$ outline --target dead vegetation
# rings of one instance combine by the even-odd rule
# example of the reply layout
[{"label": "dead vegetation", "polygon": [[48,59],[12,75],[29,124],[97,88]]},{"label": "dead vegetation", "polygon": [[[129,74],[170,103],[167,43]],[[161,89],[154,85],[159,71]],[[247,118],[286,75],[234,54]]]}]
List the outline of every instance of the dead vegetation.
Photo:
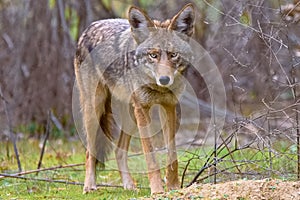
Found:
[{"label": "dead vegetation", "polygon": [[[295,200],[300,199],[300,182],[293,182],[278,180],[270,180],[267,179],[263,180],[245,180],[233,181],[224,183],[212,184],[194,184],[187,188],[181,190],[175,191],[171,191],[165,194],[161,195],[153,196],[153,200],[154,199],[199,199],[208,200],[212,199],[227,200],[279,200]],[[147,199],[152,199],[152,198],[144,198]]]}]

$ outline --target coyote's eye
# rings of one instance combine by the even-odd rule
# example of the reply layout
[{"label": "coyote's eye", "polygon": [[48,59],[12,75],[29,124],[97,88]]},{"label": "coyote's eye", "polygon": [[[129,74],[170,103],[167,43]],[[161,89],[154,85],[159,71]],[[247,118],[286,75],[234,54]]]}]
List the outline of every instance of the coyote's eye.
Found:
[{"label": "coyote's eye", "polygon": [[174,52],[170,54],[171,59],[172,58],[176,58],[178,55],[178,53]]},{"label": "coyote's eye", "polygon": [[149,55],[148,53],[149,57],[154,59],[158,58],[158,55],[155,53],[149,53]]}]

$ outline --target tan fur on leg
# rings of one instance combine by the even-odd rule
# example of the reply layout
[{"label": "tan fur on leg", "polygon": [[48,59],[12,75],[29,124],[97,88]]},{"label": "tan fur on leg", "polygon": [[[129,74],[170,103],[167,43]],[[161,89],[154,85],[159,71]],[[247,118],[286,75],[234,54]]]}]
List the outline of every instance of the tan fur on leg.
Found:
[{"label": "tan fur on leg", "polygon": [[161,107],[160,112],[160,116],[162,124],[163,129],[163,133],[166,146],[168,152],[167,159],[167,165],[166,174],[167,186],[168,190],[177,189],[179,188],[178,171],[178,165],[176,149],[175,141],[176,123],[176,106],[174,105],[163,105],[164,110],[163,112]]},{"label": "tan fur on leg", "polygon": [[128,160],[128,149],[130,142],[131,136],[121,131],[121,133],[118,142],[117,148],[115,152],[119,171],[122,179],[124,189],[132,190],[136,189],[135,183],[134,182],[129,172],[127,160]]},{"label": "tan fur on leg", "polygon": [[150,108],[142,108],[138,106],[134,107],[134,112],[137,122],[141,138],[141,141],[147,165],[149,182],[150,182],[151,194],[160,193],[164,192],[163,188],[162,183],[159,166],[157,162],[156,161],[154,152],[150,136],[150,131],[148,125],[150,124],[149,109]]}]

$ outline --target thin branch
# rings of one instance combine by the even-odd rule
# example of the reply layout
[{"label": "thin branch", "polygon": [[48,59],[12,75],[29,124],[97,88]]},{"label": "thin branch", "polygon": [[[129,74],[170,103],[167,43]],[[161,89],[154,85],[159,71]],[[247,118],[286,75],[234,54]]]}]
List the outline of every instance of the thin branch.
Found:
[{"label": "thin branch", "polygon": [[194,159],[192,158],[188,160],[187,163],[188,164],[186,164],[181,177],[181,186],[179,187],[183,188],[184,179],[189,165],[190,165],[190,162]]},{"label": "thin branch", "polygon": [[[222,171],[215,172],[201,178],[202,179],[197,180],[197,183],[199,183],[208,178],[212,176],[217,176],[215,175],[220,174],[227,171],[228,170],[235,168],[239,168],[237,167],[242,166],[249,164],[247,163],[240,163],[242,164],[237,164],[233,166],[229,167],[226,168],[221,170]],[[239,174],[241,174],[240,171]]]},{"label": "thin branch", "polygon": [[[9,175],[16,176],[21,176],[29,174],[36,173],[44,171],[50,171],[60,169],[71,168],[79,166],[83,166],[86,164],[84,163],[77,163],[79,164],[75,164],[63,165],[57,166],[46,168],[39,169],[26,171],[13,174],[9,174]],[[5,176],[0,176],[0,180],[2,178],[5,178]]]},{"label": "thin branch", "polygon": [[246,68],[250,67],[242,63],[238,60],[239,59],[235,57],[227,48],[223,47],[224,50],[231,56],[234,61],[235,62],[242,67]]},{"label": "thin branch", "polygon": [[[231,154],[235,153],[234,152],[249,148],[254,142],[256,140],[254,140],[249,143],[241,147],[237,148],[234,149],[230,151],[226,154],[215,160],[214,159],[212,163],[210,163],[206,162],[203,166],[198,172],[193,179],[187,186],[189,186],[196,182],[197,182],[198,178],[203,172],[204,171],[209,168],[215,165],[215,163],[219,163],[220,162],[225,158]],[[207,159],[210,160],[210,158],[214,156],[214,154],[213,154]]]},{"label": "thin branch", "polygon": [[48,139],[50,134],[51,125],[50,120],[51,111],[49,109],[48,114],[46,128],[46,132],[45,137],[43,143],[43,145],[41,151],[39,160],[38,164],[37,169],[40,169],[42,162],[43,157],[46,145]]},{"label": "thin branch", "polygon": [[[270,51],[273,55],[278,64],[284,75],[289,85],[291,85],[292,84],[290,78],[289,80],[289,75],[288,77],[287,73],[282,65],[279,60],[276,54],[273,50],[271,46],[264,38],[265,34],[262,30],[260,23],[260,22],[258,19],[257,22],[259,29],[257,32],[259,34],[261,34],[261,38],[264,42],[266,46],[270,49]],[[287,46],[286,48],[288,48]]]},{"label": "thin branch", "polygon": [[13,144],[13,146],[17,161],[19,172],[23,171],[22,170],[20,159],[17,146],[16,143],[16,139],[15,135],[12,130],[12,126],[10,117],[9,112],[7,106],[7,101],[4,97],[3,93],[2,92],[1,85],[0,87],[0,98],[2,99],[4,106],[5,113],[7,120],[8,125],[9,137],[11,141]]},{"label": "thin branch", "polygon": [[51,110],[50,114],[50,118],[53,123],[59,131],[63,132],[64,131],[63,128],[62,124],[60,122],[57,118],[53,113]]},{"label": "thin branch", "polygon": [[[217,180],[216,171],[217,173],[217,161],[216,163],[217,157],[217,138],[218,134],[217,134],[218,132],[216,123],[216,119],[215,114],[216,116],[215,109],[215,102],[214,95],[211,95],[213,110],[213,121],[214,125],[213,123],[214,129],[214,162],[213,169],[215,174],[214,177],[214,184],[216,184]],[[223,144],[225,144],[224,142],[223,140]]]},{"label": "thin branch", "polygon": [[[38,181],[54,183],[59,183],[71,185],[78,185],[82,186],[85,184],[81,182],[75,182],[64,180],[56,180],[44,178],[35,178],[20,176],[13,175],[2,173],[0,173],[0,177],[1,176],[8,178],[23,179],[23,180]],[[101,184],[97,184],[97,187],[108,187],[119,188],[123,188],[123,186],[119,185]]]},{"label": "thin branch", "polygon": [[14,42],[13,44],[12,40],[8,34],[4,33],[3,35],[2,33],[2,37],[3,39],[6,43],[9,49],[12,50],[14,47]]},{"label": "thin branch", "polygon": [[[237,165],[237,164],[232,154],[230,153],[229,155],[231,159],[235,165],[238,172],[241,174],[241,172]],[[224,144],[228,152],[230,152],[230,148],[228,146],[224,141],[223,137],[221,135],[220,137]],[[237,148],[237,144],[236,143],[235,148]]]},{"label": "thin branch", "polygon": [[[296,68],[297,67],[293,66],[291,71],[293,84],[296,85],[292,88],[294,96],[294,100],[296,107],[297,108],[293,109],[295,113],[296,134],[297,152],[297,177],[299,181],[300,179],[300,132],[299,128],[300,130],[299,124],[300,126],[299,118],[299,114],[298,110],[299,106],[299,99],[297,99],[298,97],[297,85],[296,83],[297,81]],[[296,6],[298,6],[298,5],[300,2],[298,2]]]}]

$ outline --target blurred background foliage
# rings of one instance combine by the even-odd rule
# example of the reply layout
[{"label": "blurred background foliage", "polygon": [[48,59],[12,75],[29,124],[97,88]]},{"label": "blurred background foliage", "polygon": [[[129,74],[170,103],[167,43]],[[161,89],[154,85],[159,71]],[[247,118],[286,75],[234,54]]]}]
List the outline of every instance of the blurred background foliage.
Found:
[{"label": "blurred background foliage", "polygon": [[[195,38],[210,54],[222,73],[226,89],[228,110],[236,116],[252,117],[265,111],[267,105],[280,110],[282,105],[293,105],[290,110],[299,107],[299,67],[298,63],[300,46],[299,31],[299,1],[275,0],[197,0],[190,1],[180,0],[158,0],[154,1],[144,0],[125,0],[121,1],[99,0],[45,0],[41,1],[31,0],[0,0],[0,88],[7,103],[11,122],[18,132],[29,132],[32,136],[37,136],[45,131],[48,109],[52,111],[65,131],[66,137],[74,134],[71,105],[74,80],[73,59],[78,38],[85,28],[93,21],[108,18],[126,18],[129,5],[135,5],[147,11],[151,17],[158,19],[166,19],[172,16],[184,5],[192,1],[197,9],[196,30]],[[204,107],[210,104],[207,89],[198,74],[192,71],[189,77]],[[1,102],[0,107],[0,130],[6,130],[8,126],[5,109]],[[296,114],[291,112],[288,115],[292,119]]]}]

